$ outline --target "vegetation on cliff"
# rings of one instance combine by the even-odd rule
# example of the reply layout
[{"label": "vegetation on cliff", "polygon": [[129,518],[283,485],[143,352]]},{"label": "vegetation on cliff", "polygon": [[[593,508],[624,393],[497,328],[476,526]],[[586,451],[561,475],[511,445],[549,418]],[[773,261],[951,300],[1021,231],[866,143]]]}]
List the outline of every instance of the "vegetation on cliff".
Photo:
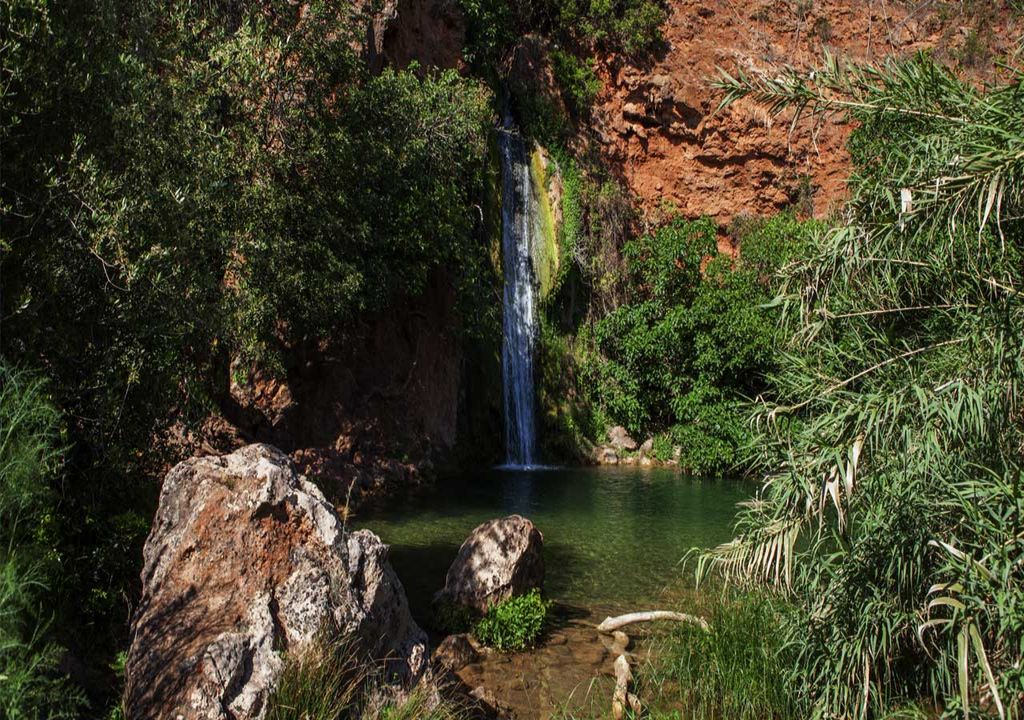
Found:
[{"label": "vegetation on cliff", "polygon": [[775,312],[771,305],[774,274],[804,248],[819,225],[784,214],[768,220],[749,220],[736,224],[743,252],[735,259],[716,250],[716,227],[707,219],[691,222],[676,219],[623,246],[622,303],[606,314],[594,316],[576,338],[579,388],[591,410],[599,415],[599,434],[610,424],[621,424],[640,436],[664,435],[657,447],[668,460],[674,446],[680,448],[680,464],[697,473],[719,472],[737,465],[737,453],[750,441],[744,403],[766,390],[766,375],[775,367]]},{"label": "vegetation on cliff", "polygon": [[1024,305],[1021,301],[1024,191],[1021,73],[1015,70],[1005,85],[978,90],[923,56],[877,69],[850,66],[832,58],[811,76],[791,70],[723,78],[727,103],[748,95],[778,112],[789,107],[816,117],[845,112],[861,123],[850,145],[856,162],[848,222],[821,237],[805,259],[784,271],[782,347],[769,396],[756,411],[756,464],[768,476],[756,500],[740,511],[737,540],[704,556],[700,572],[717,571],[736,583],[772,585],[794,608],[779,624],[790,656],[789,677],[803,717],[875,717],[905,703],[934,702],[967,715],[973,709],[1013,718],[1024,711],[1024,517],[1020,386],[1024,365]]}]

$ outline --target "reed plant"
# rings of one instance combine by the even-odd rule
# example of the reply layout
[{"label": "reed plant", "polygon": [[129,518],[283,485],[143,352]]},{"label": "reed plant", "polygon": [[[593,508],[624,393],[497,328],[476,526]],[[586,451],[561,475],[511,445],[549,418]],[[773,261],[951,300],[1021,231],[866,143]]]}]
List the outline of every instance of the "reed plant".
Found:
[{"label": "reed plant", "polygon": [[1002,85],[983,89],[963,81],[925,55],[866,68],[827,55],[823,66],[811,73],[785,67],[723,76],[724,106],[746,97],[795,122],[854,121],[858,126],[849,143],[855,166],[843,223],[821,236],[807,257],[782,272],[783,355],[768,392],[752,410],[757,437],[748,461],[764,478],[760,493],[740,511],[735,540],[703,555],[697,575],[718,574],[742,586],[769,586],[792,603],[796,614],[782,627],[791,659],[788,676],[808,717],[872,718],[918,702],[955,714],[1012,718],[1024,715],[1024,528],[1021,497],[1024,417],[1020,403],[1024,363],[1024,96],[1021,67],[1004,66]]}]

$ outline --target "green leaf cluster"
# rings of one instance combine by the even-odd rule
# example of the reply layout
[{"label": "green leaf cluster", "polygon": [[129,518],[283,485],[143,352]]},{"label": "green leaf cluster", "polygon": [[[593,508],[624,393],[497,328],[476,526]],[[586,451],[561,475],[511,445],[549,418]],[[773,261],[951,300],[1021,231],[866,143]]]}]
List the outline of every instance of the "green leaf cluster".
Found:
[{"label": "green leaf cluster", "polygon": [[682,451],[681,463],[699,473],[718,472],[736,463],[738,450],[750,439],[742,402],[764,389],[764,376],[775,364],[775,315],[769,307],[774,273],[807,245],[820,226],[783,214],[769,220],[749,221],[741,232],[741,252],[738,259],[716,253],[717,227],[709,220],[670,222],[648,235],[630,241],[622,248],[628,272],[628,300],[595,322],[593,328],[593,352],[583,357],[584,384],[593,388],[594,399],[610,419],[641,435],[667,434]]},{"label": "green leaf cluster", "polygon": [[661,39],[660,27],[667,16],[665,6],[656,0],[543,0],[537,4],[537,12],[550,23],[557,32],[583,43],[595,43],[630,54],[637,54],[648,50]]},{"label": "green leaf cluster", "polygon": [[0,362],[0,716],[14,720],[75,717],[85,704],[83,694],[73,686],[59,669],[63,653],[51,633],[51,618],[43,602],[53,587],[57,561],[48,525],[57,501],[51,485],[60,463],[59,415],[49,400],[46,386],[39,379]]},{"label": "green leaf cluster", "polygon": [[550,603],[542,598],[539,590],[535,588],[524,594],[510,597],[490,607],[483,617],[474,626],[473,633],[480,642],[487,646],[503,651],[519,651],[532,647],[543,631]]}]

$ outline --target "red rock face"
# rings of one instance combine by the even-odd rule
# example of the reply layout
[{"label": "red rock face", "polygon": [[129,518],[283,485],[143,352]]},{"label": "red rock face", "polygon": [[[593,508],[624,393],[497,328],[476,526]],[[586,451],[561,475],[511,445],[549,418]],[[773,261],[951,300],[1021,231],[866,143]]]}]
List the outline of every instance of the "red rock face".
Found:
[{"label": "red rock face", "polygon": [[[810,68],[821,61],[825,49],[861,61],[876,61],[929,48],[949,64],[978,63],[970,72],[981,80],[992,59],[1007,51],[1024,24],[994,1],[969,12],[958,3],[942,12],[942,2],[929,4],[855,0],[815,0],[811,2],[708,0],[670,0],[670,15],[663,29],[667,48],[642,64],[616,56],[603,58],[599,70],[605,86],[594,113],[593,130],[606,156],[649,214],[672,205],[688,217],[711,216],[723,226],[738,214],[769,214],[793,202],[807,188],[815,217],[825,216],[844,199],[850,159],[844,147],[852,127],[829,120],[816,126],[806,121],[792,132],[787,117],[771,120],[764,111],[745,101],[716,115],[719,95],[710,84],[719,69],[763,67],[784,63]],[[984,49],[971,51],[979,41]]]}]

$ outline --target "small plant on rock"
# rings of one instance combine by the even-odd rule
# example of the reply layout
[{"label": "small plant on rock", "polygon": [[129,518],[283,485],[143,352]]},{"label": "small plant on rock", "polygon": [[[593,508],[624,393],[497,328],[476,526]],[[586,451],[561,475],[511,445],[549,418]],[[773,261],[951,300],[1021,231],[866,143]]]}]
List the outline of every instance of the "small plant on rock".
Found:
[{"label": "small plant on rock", "polygon": [[509,598],[491,607],[474,628],[474,634],[481,643],[501,651],[519,651],[533,646],[543,630],[547,614],[551,603],[543,599],[536,588],[525,594]]}]

